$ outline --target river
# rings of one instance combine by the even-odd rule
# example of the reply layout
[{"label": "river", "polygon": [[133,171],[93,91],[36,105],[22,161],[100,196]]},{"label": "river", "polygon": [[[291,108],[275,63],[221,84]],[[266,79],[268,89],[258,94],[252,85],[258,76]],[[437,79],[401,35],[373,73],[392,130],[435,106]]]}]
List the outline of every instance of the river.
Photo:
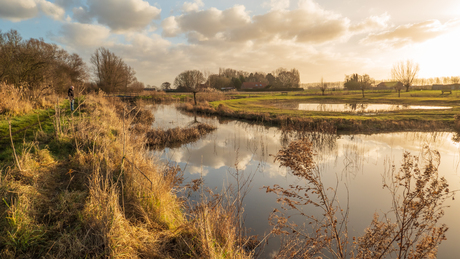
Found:
[{"label": "river", "polygon": [[[424,147],[439,151],[441,158],[439,173],[447,179],[451,190],[460,190],[460,154],[459,143],[454,140],[454,132],[397,132],[377,134],[334,135],[314,133],[306,136],[313,140],[316,154],[315,161],[321,171],[324,186],[338,188],[338,200],[345,205],[349,199],[349,236],[360,236],[370,223],[375,212],[382,215],[391,209],[391,196],[388,190],[382,188],[383,180],[388,178],[389,170],[393,164],[398,169],[405,151],[415,155],[420,155]],[[253,177],[247,195],[244,199],[244,222],[250,234],[262,236],[271,230],[268,220],[269,214],[276,208],[280,208],[276,201],[277,196],[272,193],[267,193],[262,187],[277,184],[284,187],[299,183],[299,179],[273,161],[275,154],[292,140],[297,137],[295,133],[283,134],[279,128],[250,124],[246,122],[198,117],[196,120],[217,126],[217,130],[192,143],[175,148],[152,152],[166,162],[178,164],[183,168],[186,182],[203,177],[206,186],[213,188],[217,191],[230,184],[235,184],[235,176],[238,172],[239,177]],[[460,251],[458,244],[460,237],[460,199],[446,201],[445,215],[440,222],[448,225],[447,238],[439,247],[438,258],[456,258]],[[191,125],[196,118],[177,111],[172,105],[160,105],[151,108],[155,116],[154,127],[168,128]],[[270,238],[262,256],[269,257],[276,252],[279,246],[279,238]]]}]

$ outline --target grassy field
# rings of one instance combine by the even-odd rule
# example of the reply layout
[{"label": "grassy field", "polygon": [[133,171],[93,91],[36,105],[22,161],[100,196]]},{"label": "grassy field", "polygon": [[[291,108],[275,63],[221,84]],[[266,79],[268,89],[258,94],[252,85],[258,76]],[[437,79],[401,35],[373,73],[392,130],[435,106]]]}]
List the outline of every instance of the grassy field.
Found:
[{"label": "grassy field", "polygon": [[[421,91],[402,92],[400,97],[393,91],[371,91],[365,92],[365,98],[362,97],[362,93],[358,91],[329,91],[323,97],[319,91],[291,92],[286,95],[278,92],[270,93],[240,93],[231,95],[227,100],[208,101],[210,107],[206,107],[206,103],[196,107],[187,109],[210,114],[236,118],[271,122],[280,125],[279,120],[306,120],[310,123],[327,122],[334,124],[337,129],[347,131],[364,131],[409,130],[431,130],[435,129],[442,130],[450,129],[456,124],[455,116],[460,113],[460,90],[448,95],[442,95],[441,91],[425,90]],[[415,109],[411,110],[397,110],[375,113],[356,113],[336,111],[309,111],[285,108],[290,105],[299,103],[346,104],[387,104],[410,105],[445,106],[452,107],[452,109],[430,110]]]}]

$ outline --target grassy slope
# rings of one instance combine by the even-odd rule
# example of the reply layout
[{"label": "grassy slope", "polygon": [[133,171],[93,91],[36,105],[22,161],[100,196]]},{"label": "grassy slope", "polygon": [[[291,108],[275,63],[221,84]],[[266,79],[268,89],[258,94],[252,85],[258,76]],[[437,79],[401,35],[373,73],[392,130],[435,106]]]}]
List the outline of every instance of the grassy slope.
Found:
[{"label": "grassy slope", "polygon": [[[168,166],[162,167],[145,157],[146,151],[142,139],[127,130],[128,126],[115,111],[125,105],[96,96],[89,96],[83,108],[82,116],[69,117],[69,112],[61,111],[61,131],[57,135],[53,123],[54,117],[44,116],[55,111],[40,110],[11,118],[15,130],[28,129],[15,136],[15,145],[21,170],[17,167],[13,158],[9,137],[2,144],[4,157],[0,162],[0,195],[2,199],[0,206],[0,258],[102,258],[111,257],[134,258],[167,258],[196,257],[218,258],[225,254],[245,258],[240,249],[236,247],[234,223],[231,219],[233,213],[225,215],[226,211],[220,211],[223,207],[211,208],[203,207],[204,211],[190,216],[198,220],[186,221],[182,202],[174,195],[180,181],[180,169]],[[36,121],[37,113],[47,119],[41,120],[42,131]],[[8,132],[8,122],[0,124],[1,132]],[[122,138],[126,133],[126,143]]]}]

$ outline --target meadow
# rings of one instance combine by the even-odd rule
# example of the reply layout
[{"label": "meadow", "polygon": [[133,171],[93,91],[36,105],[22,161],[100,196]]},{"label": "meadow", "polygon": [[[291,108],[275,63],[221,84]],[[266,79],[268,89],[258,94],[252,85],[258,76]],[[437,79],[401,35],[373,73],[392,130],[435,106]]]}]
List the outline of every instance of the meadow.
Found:
[{"label": "meadow", "polygon": [[[329,91],[323,96],[320,91],[291,92],[286,95],[279,92],[267,93],[263,92],[257,93],[245,93],[229,94],[227,100],[210,101],[202,104],[197,107],[187,106],[183,109],[198,112],[235,118],[266,122],[281,126],[303,123],[330,123],[340,131],[355,132],[375,132],[399,130],[444,130],[456,127],[456,116],[460,110],[460,92],[454,91],[450,94],[443,94],[438,90],[424,90],[418,91],[402,92],[400,98],[395,91],[368,91],[363,99],[360,91]],[[430,110],[421,110],[417,109],[409,110],[398,110],[375,113],[355,113],[336,111],[310,111],[285,108],[300,103],[311,103],[332,104],[336,103],[359,104],[386,104],[432,106],[443,106],[452,107],[452,109]]]}]

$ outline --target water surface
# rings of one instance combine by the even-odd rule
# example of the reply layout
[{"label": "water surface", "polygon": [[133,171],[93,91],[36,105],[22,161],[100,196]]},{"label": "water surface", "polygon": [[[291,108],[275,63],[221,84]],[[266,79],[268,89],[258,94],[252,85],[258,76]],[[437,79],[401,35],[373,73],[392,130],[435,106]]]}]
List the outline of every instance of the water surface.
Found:
[{"label": "water surface", "polygon": [[[440,175],[446,177],[452,190],[460,190],[460,177],[459,173],[460,155],[459,144],[453,140],[453,134],[448,132],[435,133],[415,132],[399,132],[368,135],[335,135],[312,133],[305,136],[312,140],[317,154],[315,159],[322,173],[324,185],[332,187],[338,186],[338,198],[344,205],[349,196],[349,236],[361,236],[365,228],[370,224],[374,213],[383,214],[391,209],[391,197],[388,191],[382,188],[382,182],[388,175],[388,169],[394,164],[398,169],[405,151],[418,156],[426,146],[441,153]],[[287,134],[274,127],[268,127],[233,121],[222,123],[215,119],[196,118],[199,121],[216,125],[219,129],[196,142],[177,148],[154,152],[166,161],[179,164],[185,171],[186,182],[203,176],[206,185],[219,191],[224,186],[235,183],[235,175],[254,177],[249,192],[243,201],[245,206],[245,225],[250,229],[250,233],[262,236],[271,229],[267,218],[274,208],[279,208],[274,194],[266,192],[262,187],[277,184],[286,187],[290,184],[299,184],[299,179],[292,175],[284,168],[273,162],[273,155],[298,135],[294,132]],[[457,200],[446,202],[452,207],[444,209],[446,213],[440,222],[448,224],[447,240],[442,243],[439,249],[438,258],[455,258],[460,252],[458,244],[460,237],[460,202],[457,196]],[[167,127],[188,124],[196,119],[176,111],[173,106],[160,106],[155,112],[156,126]],[[270,239],[263,257],[268,257],[275,252],[279,243],[279,239]]]},{"label": "water surface", "polygon": [[407,110],[433,110],[448,109],[452,109],[452,107],[442,106],[434,106],[412,105],[404,105],[382,104],[331,104],[309,103],[299,103],[295,104],[280,104],[284,108],[311,111],[336,112],[362,113],[374,113],[394,111]]}]

